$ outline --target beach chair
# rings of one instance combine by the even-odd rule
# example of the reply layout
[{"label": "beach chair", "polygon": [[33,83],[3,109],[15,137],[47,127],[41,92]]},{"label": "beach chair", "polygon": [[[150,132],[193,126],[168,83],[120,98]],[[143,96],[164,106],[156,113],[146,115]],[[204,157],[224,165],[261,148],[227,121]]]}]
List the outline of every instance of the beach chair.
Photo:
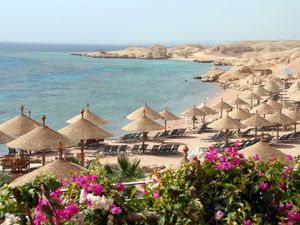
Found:
[{"label": "beach chair", "polygon": [[252,130],[252,128],[248,128],[246,131],[242,132],[241,131],[237,134],[241,136],[245,136],[249,135]]},{"label": "beach chair", "polygon": [[165,153],[166,145],[160,145],[159,149],[158,150],[159,155],[160,154],[164,154]]},{"label": "beach chair", "polygon": [[17,154],[17,150],[14,148],[10,148],[9,146],[8,151],[9,149],[9,154]]},{"label": "beach chair", "polygon": [[140,145],[139,151],[144,153],[145,152],[147,151],[148,144],[143,144],[145,145]]},{"label": "beach chair", "polygon": [[109,145],[105,145],[104,148],[103,153],[106,155],[110,154],[111,146]]},{"label": "beach chair", "polygon": [[119,146],[117,145],[112,145],[110,151],[111,154],[113,155],[118,154],[118,150]]},{"label": "beach chair", "polygon": [[150,150],[151,153],[158,153],[158,151],[160,147],[159,145],[153,145],[151,149]]},{"label": "beach chair", "polygon": [[171,130],[168,134],[167,137],[176,137],[177,135],[176,134],[178,133],[179,129],[175,129]]},{"label": "beach chair", "polygon": [[119,151],[119,153],[126,152],[127,146],[128,145],[121,145]]},{"label": "beach chair", "polygon": [[14,161],[13,157],[9,156],[4,156],[4,158],[2,160],[2,172],[3,172],[7,169],[11,169],[9,170],[13,171],[15,170]]},{"label": "beach chair", "polygon": [[178,152],[180,145],[178,144],[176,144],[172,146],[171,151],[173,153],[178,153]]},{"label": "beach chair", "polygon": [[169,132],[170,131],[165,131],[161,132],[161,134],[159,136],[159,138],[163,138],[167,137],[167,136]]},{"label": "beach chair", "polygon": [[24,157],[26,158],[15,159],[15,163],[14,168],[15,171],[23,171],[23,169],[27,172],[29,171],[30,167],[30,162],[29,158]]},{"label": "beach chair", "polygon": [[134,152],[138,152],[140,148],[140,145],[135,145],[133,146],[131,151],[134,153]]},{"label": "beach chair", "polygon": [[161,133],[162,132],[157,132],[154,137],[154,139],[160,138],[159,137]]},{"label": "beach chair", "polygon": [[165,154],[170,154],[171,152],[172,146],[174,145],[166,145],[165,148]]},{"label": "beach chair", "polygon": [[181,130],[180,128],[176,134],[176,136],[184,136],[187,134],[185,133],[187,128],[182,128]]}]

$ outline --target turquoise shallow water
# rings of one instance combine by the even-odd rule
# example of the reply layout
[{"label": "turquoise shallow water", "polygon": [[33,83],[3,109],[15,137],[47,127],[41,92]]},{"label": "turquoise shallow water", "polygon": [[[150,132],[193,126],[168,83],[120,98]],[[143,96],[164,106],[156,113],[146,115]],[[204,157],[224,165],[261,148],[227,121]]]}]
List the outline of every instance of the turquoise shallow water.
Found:
[{"label": "turquoise shallow water", "polygon": [[124,132],[120,128],[127,123],[126,115],[142,105],[146,101],[156,110],[161,111],[166,104],[172,112],[179,113],[194,104],[200,104],[208,97],[214,95],[219,89],[215,84],[203,83],[198,80],[194,80],[193,76],[199,73],[206,72],[210,65],[179,61],[163,60],[106,59],[99,59],[73,56],[66,52],[52,52],[0,51],[0,123],[18,114],[20,104],[24,104],[27,112],[31,108],[33,118],[39,120],[42,114],[47,115],[47,124],[55,130],[64,127],[67,119],[79,113],[81,108],[89,102],[92,110],[111,122],[104,127],[118,136]]}]

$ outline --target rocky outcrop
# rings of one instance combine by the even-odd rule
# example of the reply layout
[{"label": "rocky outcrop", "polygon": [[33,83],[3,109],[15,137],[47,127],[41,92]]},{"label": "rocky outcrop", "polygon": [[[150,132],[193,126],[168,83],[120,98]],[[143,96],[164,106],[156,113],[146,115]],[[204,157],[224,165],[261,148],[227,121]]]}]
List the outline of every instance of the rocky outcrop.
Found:
[{"label": "rocky outcrop", "polygon": [[144,55],[140,58],[153,59],[165,59],[169,58],[167,54],[167,48],[166,48],[161,45],[156,45],[152,46],[146,50]]},{"label": "rocky outcrop", "polygon": [[193,77],[196,79],[200,79],[205,82],[213,82],[218,80],[219,76],[223,74],[225,71],[222,69],[218,67],[212,67],[208,69],[207,73],[198,75],[199,76]]}]

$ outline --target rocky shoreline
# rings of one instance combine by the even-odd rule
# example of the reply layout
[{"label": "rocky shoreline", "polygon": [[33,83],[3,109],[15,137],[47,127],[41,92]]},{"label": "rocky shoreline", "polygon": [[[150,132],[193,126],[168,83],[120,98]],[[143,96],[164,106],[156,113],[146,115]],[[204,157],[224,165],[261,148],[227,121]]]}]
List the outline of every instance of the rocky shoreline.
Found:
[{"label": "rocky shoreline", "polygon": [[[284,77],[284,70],[287,66],[293,72],[294,77],[300,77],[300,41],[245,41],[243,42],[236,42],[220,44],[210,47],[195,44],[174,46],[176,47],[168,48],[161,45],[154,45],[148,48],[142,47],[131,47],[126,49],[114,51],[105,51],[101,49],[94,52],[90,52],[72,53],[72,55],[99,58],[117,58],[140,59],[163,59],[186,60],[192,61],[196,63],[206,63],[213,64],[215,67],[210,68],[206,74],[200,74],[194,77],[207,82],[219,82],[231,86],[239,86],[237,83],[244,80],[250,76],[254,76],[256,80],[263,79],[267,76]],[[229,66],[233,67],[229,71],[225,71],[218,66]]]}]

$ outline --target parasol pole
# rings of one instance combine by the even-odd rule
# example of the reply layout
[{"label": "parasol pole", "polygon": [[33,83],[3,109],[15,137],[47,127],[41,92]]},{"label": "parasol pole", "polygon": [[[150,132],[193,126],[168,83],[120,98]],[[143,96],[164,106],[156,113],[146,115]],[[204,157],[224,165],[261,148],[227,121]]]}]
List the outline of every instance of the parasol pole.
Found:
[{"label": "parasol pole", "polygon": [[[80,161],[81,166],[84,166],[84,141],[82,138],[80,142],[81,142],[81,163]],[[81,118],[84,119],[84,109],[82,109],[81,112]]]},{"label": "parasol pole", "polygon": [[[45,157],[45,151],[43,148],[42,153],[42,164],[44,167],[45,164],[45,160],[46,162]],[[42,125],[44,128],[45,124],[46,117],[44,114],[42,117]],[[23,108],[24,110],[24,107]]]}]

